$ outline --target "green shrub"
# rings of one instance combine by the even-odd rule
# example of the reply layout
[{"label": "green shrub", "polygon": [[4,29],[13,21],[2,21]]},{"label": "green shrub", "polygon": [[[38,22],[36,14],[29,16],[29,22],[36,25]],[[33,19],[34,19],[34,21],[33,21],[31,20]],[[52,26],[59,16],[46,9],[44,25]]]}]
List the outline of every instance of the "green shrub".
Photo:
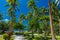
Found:
[{"label": "green shrub", "polygon": [[6,33],[4,34],[3,35],[3,39],[6,39],[4,40],[8,39],[9,35]]},{"label": "green shrub", "polygon": [[14,40],[12,37],[10,40]]},{"label": "green shrub", "polygon": [[25,36],[29,36],[30,33],[29,32],[25,32],[24,35]]},{"label": "green shrub", "polygon": [[3,39],[8,40],[14,40],[14,36],[11,35],[10,37],[8,34],[9,33],[5,33],[4,35],[3,33]]}]

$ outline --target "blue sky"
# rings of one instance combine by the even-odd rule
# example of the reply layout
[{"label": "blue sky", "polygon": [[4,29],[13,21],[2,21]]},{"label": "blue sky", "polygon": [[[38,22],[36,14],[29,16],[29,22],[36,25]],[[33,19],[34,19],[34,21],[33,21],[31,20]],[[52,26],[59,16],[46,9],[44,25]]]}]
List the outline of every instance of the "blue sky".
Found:
[{"label": "blue sky", "polygon": [[[27,6],[29,0],[19,0],[20,4],[19,10],[21,11],[17,12],[16,13],[16,18],[18,19],[21,13],[25,13],[23,14],[27,15],[29,11],[29,7],[28,9]],[[3,15],[3,20],[8,21],[10,19],[7,14],[8,14],[8,10],[7,12],[8,8],[9,7],[5,7],[5,4],[7,4],[6,0],[0,0],[0,13],[4,14]],[[44,6],[46,9],[48,6],[48,0],[41,0],[37,2],[37,5],[39,8]],[[27,25],[27,21],[24,21],[24,24]]]},{"label": "blue sky", "polygon": [[[22,12],[23,13],[26,15],[27,14],[29,9],[27,8],[28,0],[19,0],[20,2],[20,8],[19,6],[20,12],[15,15],[19,16]],[[3,5],[7,4],[6,0],[0,0],[0,12],[3,13],[4,17],[4,19],[8,19],[7,15],[5,15],[9,12],[7,10],[8,8]],[[44,6],[45,8],[48,7],[48,0],[42,0],[44,1],[41,0],[37,3],[38,7],[40,7]]]},{"label": "blue sky", "polygon": [[[21,11],[17,12],[16,11],[16,15],[17,21],[21,13],[25,13],[23,14],[27,15],[29,11],[29,8],[27,8],[28,2],[30,0],[19,0],[20,4],[19,9]],[[3,15],[3,21],[7,21],[11,18],[8,17],[8,7],[5,7],[5,4],[7,4],[6,0],[0,0],[0,13],[4,14]],[[37,5],[40,9],[42,7],[47,8],[48,6],[48,0],[41,0],[37,2]],[[27,26],[28,25],[26,20],[25,22],[24,20],[24,25]]]},{"label": "blue sky", "polygon": [[[17,12],[16,13],[16,18],[18,19],[20,14],[23,13],[26,15],[27,15],[29,11],[29,7],[28,9],[27,6],[29,0],[19,0],[20,4],[19,9],[21,11]],[[0,13],[3,13],[3,16],[4,20],[10,19],[9,18],[7,14],[8,14],[8,10],[7,12],[8,8],[8,7],[3,6],[8,3],[6,1],[6,0],[0,0]],[[39,8],[44,6],[46,9],[48,6],[48,0],[39,0],[41,1],[37,1],[37,5]],[[26,22],[25,23],[26,25]]]}]

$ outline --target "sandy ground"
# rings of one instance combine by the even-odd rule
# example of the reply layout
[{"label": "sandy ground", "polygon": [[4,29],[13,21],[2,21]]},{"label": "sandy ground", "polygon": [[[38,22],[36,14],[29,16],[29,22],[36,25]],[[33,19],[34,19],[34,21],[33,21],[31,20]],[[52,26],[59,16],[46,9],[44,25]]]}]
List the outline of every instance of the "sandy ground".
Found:
[{"label": "sandy ground", "polygon": [[21,35],[16,35],[14,40],[25,40],[25,37]]}]

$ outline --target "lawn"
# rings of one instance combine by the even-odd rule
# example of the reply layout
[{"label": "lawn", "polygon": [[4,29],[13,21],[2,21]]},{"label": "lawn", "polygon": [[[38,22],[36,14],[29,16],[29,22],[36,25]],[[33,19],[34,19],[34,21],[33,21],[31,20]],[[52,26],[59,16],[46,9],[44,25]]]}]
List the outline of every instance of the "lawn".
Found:
[{"label": "lawn", "polygon": [[2,35],[1,37],[0,35],[0,40],[4,40]]}]

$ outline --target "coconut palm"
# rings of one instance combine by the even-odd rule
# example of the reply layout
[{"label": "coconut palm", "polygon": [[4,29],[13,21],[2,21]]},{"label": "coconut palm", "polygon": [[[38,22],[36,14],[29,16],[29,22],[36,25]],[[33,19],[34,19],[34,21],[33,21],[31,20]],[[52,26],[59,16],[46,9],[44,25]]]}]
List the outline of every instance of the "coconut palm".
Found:
[{"label": "coconut palm", "polygon": [[34,4],[36,4],[34,0],[30,0],[28,3],[28,7],[31,9],[31,13],[30,11],[27,16],[28,20],[29,29],[33,29],[31,30],[32,32],[32,38],[34,38],[34,34],[33,36],[34,32],[38,32],[40,28],[39,21],[40,15],[39,17],[39,12],[38,7]]},{"label": "coconut palm", "polygon": [[[51,4],[52,8],[52,12],[53,18],[52,16],[53,22],[54,25],[56,22],[56,27],[59,23],[60,15],[58,6],[54,3],[54,0]],[[59,27],[60,28],[58,25],[58,29],[55,29],[59,31]],[[58,34],[59,34],[60,33],[58,33]]]},{"label": "coconut palm", "polygon": [[44,39],[47,39],[47,33],[48,27],[49,15],[46,14],[48,14],[48,10],[43,7],[41,8],[40,8],[39,12],[40,10],[40,19],[43,24],[42,28],[45,30],[43,30],[44,32]]},{"label": "coconut palm", "polygon": [[52,10],[51,12],[52,8],[51,5],[50,0],[48,0],[49,5],[49,9],[50,17],[50,24],[51,30],[52,40],[56,40],[55,37],[53,25],[52,18]]},{"label": "coconut palm", "polygon": [[8,10],[11,21],[10,22],[9,32],[12,32],[13,30],[13,25],[16,20],[16,16],[15,13],[17,9],[18,3],[17,5],[17,0],[7,0],[8,4],[5,6],[9,6],[10,8]]},{"label": "coconut palm", "polygon": [[25,20],[25,16],[22,12],[22,14],[20,14],[19,20],[20,30],[22,30],[22,34],[23,33],[25,26],[24,28],[23,21]]},{"label": "coconut palm", "polygon": [[[57,28],[58,23],[59,25],[59,19],[60,19],[59,15],[60,17],[59,8],[55,2],[53,1],[51,4],[52,9],[52,13],[53,17],[52,15],[53,23],[53,27],[55,24],[56,28],[56,29],[53,30],[57,30],[59,31],[59,26],[58,29]],[[54,28],[55,28],[55,27],[54,26]]]}]

